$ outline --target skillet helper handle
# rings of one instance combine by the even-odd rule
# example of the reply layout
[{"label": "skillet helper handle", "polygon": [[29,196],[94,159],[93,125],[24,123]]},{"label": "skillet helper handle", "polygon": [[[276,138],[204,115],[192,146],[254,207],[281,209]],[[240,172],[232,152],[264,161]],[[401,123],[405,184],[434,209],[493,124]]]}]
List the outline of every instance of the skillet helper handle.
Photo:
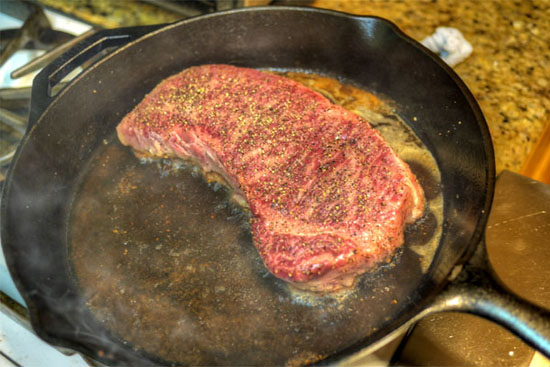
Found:
[{"label": "skillet helper handle", "polygon": [[478,247],[474,255],[454,280],[450,282],[444,290],[437,296],[435,301],[428,311],[429,314],[444,311],[464,312],[473,314],[495,322],[509,330],[535,349],[550,359],[550,312],[512,294],[498,283],[492,273],[486,252],[485,244],[481,243]]},{"label": "skillet helper handle", "polygon": [[59,83],[71,72],[86,62],[106,49],[115,48],[119,48],[151,32],[164,26],[165,25],[152,25],[150,26],[141,26],[97,31],[74,46],[41,70],[34,79],[33,83],[31,101],[31,107],[29,117],[29,128],[34,125],[42,114],[55,98],[53,91],[54,87]]}]

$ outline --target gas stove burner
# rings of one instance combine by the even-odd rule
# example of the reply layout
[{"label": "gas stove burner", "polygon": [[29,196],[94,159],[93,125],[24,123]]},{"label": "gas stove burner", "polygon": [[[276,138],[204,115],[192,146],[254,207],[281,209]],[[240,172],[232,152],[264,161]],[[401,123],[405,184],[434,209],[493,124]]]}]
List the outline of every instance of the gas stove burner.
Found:
[{"label": "gas stove burner", "polygon": [[[49,21],[44,12],[41,8],[34,4],[14,2],[11,6],[22,6],[27,8],[29,13],[24,22],[22,27],[15,29],[9,29],[1,31],[2,48],[2,52],[0,56],[0,67],[18,50],[26,48],[44,50],[48,50],[55,46],[66,42],[73,38],[72,36],[63,32],[53,30]],[[8,10],[3,5],[2,10]]]},{"label": "gas stove burner", "polygon": [[[29,111],[31,90],[30,84],[35,72],[63,53],[81,38],[62,31],[53,29],[51,23],[43,9],[35,3],[20,1],[8,1],[1,3],[0,11],[2,16],[12,20],[13,25],[9,28],[0,30],[0,153],[0,181],[2,181],[17,147],[26,130],[27,118]],[[4,25],[9,22],[2,22]]]}]

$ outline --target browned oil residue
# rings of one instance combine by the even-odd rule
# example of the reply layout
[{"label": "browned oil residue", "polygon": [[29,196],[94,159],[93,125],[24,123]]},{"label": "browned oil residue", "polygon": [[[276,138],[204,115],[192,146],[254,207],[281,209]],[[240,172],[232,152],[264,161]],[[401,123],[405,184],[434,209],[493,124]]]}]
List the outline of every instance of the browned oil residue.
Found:
[{"label": "browned oil residue", "polygon": [[[230,193],[220,184],[206,182],[194,167],[176,160],[139,161],[130,150],[118,144],[115,136],[97,151],[87,167],[73,204],[70,227],[70,256],[74,273],[91,310],[109,331],[134,346],[136,350],[148,353],[169,362],[186,365],[297,365],[311,363],[360,342],[368,342],[368,337],[415,300],[410,296],[420,284],[425,264],[429,264],[438,235],[441,204],[437,167],[421,143],[399,119],[391,106],[371,94],[328,78],[308,74],[288,73],[290,77],[320,91],[337,103],[368,118],[410,164],[426,191],[429,207],[420,223],[407,229],[407,243],[393,262],[363,276],[354,289],[335,295],[315,295],[291,291],[286,284],[268,273],[253,245],[248,225],[249,216],[230,201]],[[397,131],[393,138],[388,135],[393,130]]]}]

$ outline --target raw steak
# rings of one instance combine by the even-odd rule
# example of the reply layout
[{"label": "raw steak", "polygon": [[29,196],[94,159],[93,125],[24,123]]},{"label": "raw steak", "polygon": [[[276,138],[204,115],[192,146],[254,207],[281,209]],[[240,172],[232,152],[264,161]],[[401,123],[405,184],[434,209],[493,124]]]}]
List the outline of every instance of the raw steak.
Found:
[{"label": "raw steak", "polygon": [[424,193],[409,168],[395,153],[376,130],[360,117],[332,103],[320,94],[290,79],[256,70],[225,65],[206,65],[190,68],[163,81],[118,124],[117,131],[120,142],[143,154],[160,157],[176,157],[195,160],[205,171],[218,173],[233,189],[235,199],[250,209],[253,215],[251,226],[254,242],[266,266],[274,275],[299,287],[320,291],[331,291],[353,284],[355,278],[387,258],[403,243],[404,224],[413,222],[422,215],[424,208]]}]

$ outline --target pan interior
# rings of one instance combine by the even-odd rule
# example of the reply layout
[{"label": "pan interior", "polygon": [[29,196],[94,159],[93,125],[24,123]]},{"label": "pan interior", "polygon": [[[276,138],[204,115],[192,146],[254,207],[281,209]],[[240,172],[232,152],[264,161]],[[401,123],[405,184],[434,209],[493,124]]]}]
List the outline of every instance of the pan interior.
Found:
[{"label": "pan interior", "polygon": [[248,224],[249,214],[231,202],[229,190],[216,183],[207,183],[195,166],[176,160],[138,160],[129,149],[119,144],[114,134],[99,148],[85,170],[73,202],[69,228],[69,254],[74,274],[91,310],[108,330],[133,345],[135,349],[171,362],[193,365],[235,364],[242,365],[275,365],[312,363],[366,339],[415,302],[414,295],[432,260],[440,239],[443,209],[439,170],[430,152],[399,117],[396,106],[367,92],[327,77],[288,71],[287,76],[317,90],[335,102],[365,117],[375,127],[410,166],[424,188],[428,204],[424,217],[406,229],[406,242],[390,262],[361,277],[354,289],[328,295],[311,294],[295,291],[282,281],[272,276],[264,266],[253,244]]}]

